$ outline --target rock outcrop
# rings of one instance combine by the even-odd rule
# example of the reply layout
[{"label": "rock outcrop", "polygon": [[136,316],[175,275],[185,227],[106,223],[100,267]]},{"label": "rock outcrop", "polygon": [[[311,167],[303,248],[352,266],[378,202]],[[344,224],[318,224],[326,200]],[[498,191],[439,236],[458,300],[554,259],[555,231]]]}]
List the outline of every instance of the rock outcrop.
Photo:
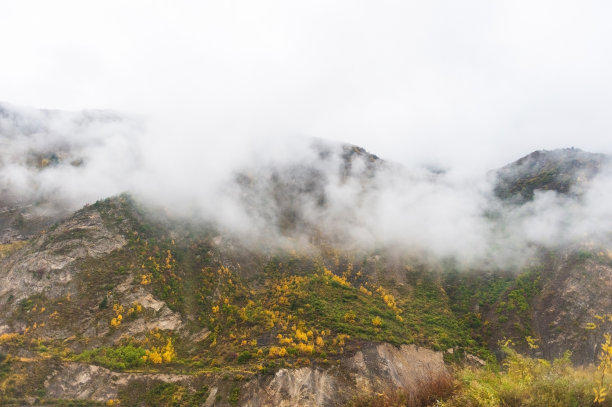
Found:
[{"label": "rock outcrop", "polygon": [[247,407],[277,406],[281,407],[302,406],[312,407],[319,406],[340,406],[363,397],[368,397],[373,394],[389,392],[401,392],[407,395],[408,399],[414,399],[433,384],[449,380],[449,372],[444,363],[442,353],[410,345],[403,345],[398,348],[386,343],[365,345],[351,357],[343,359],[340,366],[325,370],[317,368],[305,367],[298,369],[281,369],[270,378],[262,378],[247,387],[248,390],[242,404]]},{"label": "rock outcrop", "polygon": [[89,257],[95,258],[103,256],[125,245],[126,241],[122,235],[111,232],[104,224],[98,212],[94,211],[84,211],[80,214],[58,225],[54,230],[42,235],[34,240],[22,250],[3,260],[0,266],[4,271],[0,277],[0,300],[10,294],[13,301],[18,301],[31,295],[43,293],[50,298],[64,295],[67,287],[77,270],[72,266],[75,261]]}]

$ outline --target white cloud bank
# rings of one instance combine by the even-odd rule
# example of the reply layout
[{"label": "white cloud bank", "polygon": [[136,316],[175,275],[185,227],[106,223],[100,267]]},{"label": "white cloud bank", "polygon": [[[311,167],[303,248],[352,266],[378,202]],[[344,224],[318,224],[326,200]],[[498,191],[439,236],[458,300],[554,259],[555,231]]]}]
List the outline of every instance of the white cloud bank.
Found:
[{"label": "white cloud bank", "polygon": [[243,138],[302,135],[352,142],[402,164],[428,162],[446,166],[481,170],[497,167],[533,150],[575,146],[590,151],[612,152],[610,141],[612,97],[612,26],[609,22],[612,4],[599,1],[516,1],[512,2],[468,1],[379,1],[375,2],[333,1],[148,1],[20,1],[6,1],[0,14],[0,35],[3,39],[0,69],[0,99],[17,105],[64,109],[107,108],[134,113],[168,125],[171,141],[192,149],[239,144]]},{"label": "white cloud bank", "polygon": [[[44,119],[35,111],[24,112],[34,124],[48,119],[45,129],[2,139],[2,185],[27,194],[64,196],[72,206],[129,189],[183,211],[194,208],[244,232],[258,230],[262,225],[248,217],[233,191],[226,191],[236,169],[277,160],[313,163],[304,144],[310,137],[349,142],[406,166],[413,176],[409,183],[399,174],[378,177],[376,194],[361,197],[359,185],[336,183],[328,167],[321,169],[330,179],[326,188],[332,202],[323,213],[316,211],[307,215],[327,224],[350,222],[354,239],[428,248],[440,256],[460,254],[482,258],[494,244],[517,248],[507,256],[516,256],[533,242],[575,241],[589,235],[604,236],[610,228],[609,177],[598,179],[579,206],[551,193],[538,194],[532,203],[506,214],[505,237],[491,238],[490,226],[481,218],[491,199],[484,173],[537,149],[575,146],[593,152],[611,153],[612,105],[612,46],[611,4],[594,1],[489,2],[411,1],[354,2],[226,1],[195,2],[185,1],[23,1],[4,2],[0,19],[0,35],[3,39],[0,68],[0,99],[16,105],[66,109],[108,108],[136,118],[131,121],[82,123],[65,114]],[[19,157],[32,149],[57,148],[68,141],[76,155],[85,157],[86,166],[62,165],[40,171],[26,167]],[[434,183],[418,169],[422,163],[449,170]]]},{"label": "white cloud bank", "polygon": [[465,265],[475,266],[512,267],[524,264],[539,246],[558,247],[594,242],[609,247],[612,228],[612,174],[606,166],[578,198],[549,191],[536,191],[534,200],[521,205],[509,205],[498,200],[493,193],[491,173],[466,173],[462,171],[433,172],[422,167],[406,167],[391,163],[373,162],[364,154],[354,154],[349,177],[342,156],[348,152],[341,145],[303,137],[268,137],[263,140],[244,139],[240,144],[203,145],[196,149],[168,142],[171,137],[150,140],[148,130],[139,122],[104,112],[43,112],[6,106],[0,110],[0,185],[4,197],[16,196],[27,202],[55,201],[62,209],[73,210],[87,203],[129,190],[147,203],[163,206],[170,214],[211,220],[221,228],[250,242],[286,245],[288,237],[294,241],[306,241],[317,234],[335,240],[334,244],[349,248],[371,248],[395,247],[408,252],[425,253],[439,259],[453,257]]}]

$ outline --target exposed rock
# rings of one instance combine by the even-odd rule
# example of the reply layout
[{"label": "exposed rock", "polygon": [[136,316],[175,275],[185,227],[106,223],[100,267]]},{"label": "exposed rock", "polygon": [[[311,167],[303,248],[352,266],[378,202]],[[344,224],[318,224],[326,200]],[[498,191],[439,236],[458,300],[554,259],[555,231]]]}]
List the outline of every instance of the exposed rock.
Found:
[{"label": "exposed rock", "polygon": [[268,383],[258,383],[258,388],[254,389],[253,394],[248,394],[248,399],[244,401],[244,406],[251,407],[255,407],[272,405],[280,407],[301,406],[308,407],[337,405],[338,399],[336,394],[337,390],[337,380],[327,372],[322,370],[304,367],[304,368],[288,370],[284,369],[277,371],[272,380]]},{"label": "exposed rock", "polygon": [[298,369],[281,369],[271,378],[261,379],[248,389],[243,405],[248,407],[271,406],[341,406],[355,397],[371,395],[375,392],[402,391],[411,396],[418,393],[425,385],[448,377],[449,373],[444,363],[442,353],[410,345],[404,345],[398,348],[386,343],[366,345],[352,357],[342,360],[340,367],[327,370],[305,367]]},{"label": "exposed rock", "polygon": [[206,339],[210,335],[210,331],[209,330],[205,328],[199,332],[197,332],[191,336],[191,341],[194,342],[200,342]]},{"label": "exposed rock", "polygon": [[[124,302],[129,303],[138,302],[143,308],[155,311],[155,318],[141,318],[129,324],[129,328],[127,334],[132,335],[149,331],[153,329],[168,330],[178,330],[183,327],[183,322],[179,313],[173,312],[165,303],[154,298],[152,294],[148,293],[140,287],[134,289],[129,278],[125,283],[117,286],[117,291],[125,295]],[[128,292],[128,288],[134,290],[133,292]]]},{"label": "exposed rock", "polygon": [[474,355],[470,354],[466,354],[465,356],[466,360],[467,363],[473,366],[482,367],[486,365],[486,362],[482,359]]},{"label": "exposed rock", "polygon": [[167,374],[118,373],[98,366],[75,363],[67,363],[52,373],[44,383],[48,398],[88,400],[99,401],[103,402],[118,397],[118,391],[122,388],[129,385],[132,380],[140,380],[161,381],[169,383],[188,382],[192,377],[187,375]]},{"label": "exposed rock", "polygon": [[544,357],[548,359],[561,356],[568,349],[572,350],[574,362],[581,364],[592,363],[596,358],[603,333],[597,330],[590,331],[585,329],[586,324],[590,322],[597,322],[595,315],[612,315],[612,267],[608,264],[602,264],[591,259],[583,260],[571,256],[554,266],[546,278],[541,294],[536,298],[534,306],[534,322],[535,328],[541,340],[540,347]]},{"label": "exposed rock", "polygon": [[128,329],[122,333],[132,336],[140,333],[144,333],[155,329],[176,331],[180,329],[183,324],[179,314],[172,312],[166,306],[163,311],[159,314],[157,318],[151,319],[140,318],[128,324]]},{"label": "exposed rock", "polygon": [[444,363],[442,352],[437,352],[412,345],[403,345],[398,348],[386,343],[365,347],[351,358],[342,363],[342,369],[348,372],[354,387],[359,393],[366,394],[375,392],[380,393],[396,390],[401,390],[411,397],[421,391],[422,387],[445,378],[449,375]]},{"label": "exposed rock", "polygon": [[[444,311],[450,322],[460,322],[446,301],[448,296],[436,280],[441,276],[433,266],[418,270],[407,267],[405,254],[378,251],[342,258],[324,236],[313,240],[321,244],[321,252],[271,259],[269,252],[246,248],[227,235],[191,234],[191,230],[162,217],[147,218],[122,197],[88,207],[0,260],[0,333],[29,331],[27,347],[11,343],[11,355],[30,359],[31,371],[48,355],[47,344],[57,355],[64,350],[76,353],[102,347],[115,348],[129,343],[148,348],[154,346],[144,334],[157,328],[160,342],[172,339],[183,362],[152,367],[192,373],[188,376],[177,374],[119,373],[97,366],[68,362],[70,356],[53,358],[53,366],[39,374],[50,399],[105,401],[123,396],[129,388],[139,390],[129,395],[138,403],[157,386],[163,389],[166,383],[181,383],[183,394],[198,392],[198,402],[208,407],[225,406],[239,398],[243,406],[337,406],[382,394],[404,393],[410,403],[450,377],[441,353],[416,346],[366,342],[361,335],[351,339],[344,357],[337,347],[324,349],[340,360],[328,367],[322,348],[310,355],[290,351],[282,363],[309,367],[276,370],[281,362],[266,354],[280,328],[245,331],[243,336],[235,335],[231,324],[242,314],[239,324],[262,324],[262,317],[246,315],[252,297],[262,310],[274,309],[275,304],[258,299],[268,294],[280,275],[310,276],[320,264],[327,264],[337,276],[361,263],[353,285],[336,298],[347,307],[341,313],[334,308],[334,318],[352,307],[359,298],[356,288],[363,281],[384,285],[406,305],[419,292],[419,286],[432,285],[426,296],[444,299],[426,303],[434,314]],[[554,358],[570,347],[578,363],[593,362],[602,335],[582,328],[598,314],[612,314],[612,264],[557,252],[553,261],[543,266],[537,292],[526,298],[525,323],[519,332],[523,338],[528,327],[541,341],[538,357]],[[270,170],[260,180],[242,179],[243,193],[270,191],[275,222],[289,237],[297,230],[308,229],[307,217],[291,208],[326,205],[324,172],[297,167],[287,172]],[[541,152],[521,162],[525,173],[505,191],[510,199],[528,199],[535,189],[550,189],[563,193],[575,193],[584,171],[595,177],[600,165],[582,166],[580,159],[562,168],[548,168]],[[359,149],[345,149],[341,176],[346,177],[355,172],[365,184],[382,164]],[[304,322],[317,327],[319,314],[331,306],[324,305],[304,311],[316,301],[283,298],[286,306],[291,299],[291,310],[312,319]],[[371,335],[367,338],[392,337],[401,342],[405,329],[422,334],[417,325],[406,325],[389,336]],[[440,338],[427,342],[441,324],[418,339],[437,347],[446,342]],[[359,319],[369,326],[370,311],[390,308],[378,300],[379,306],[366,309]],[[458,346],[447,351],[459,357],[470,342],[452,338]],[[510,278],[508,288],[495,295],[497,303],[506,299],[513,288]],[[492,334],[504,336],[515,321],[509,320]],[[466,363],[482,366],[485,361],[466,353]],[[355,332],[331,321],[333,333]],[[260,363],[270,369],[268,375],[255,374]],[[480,323],[481,313],[476,302],[473,314]],[[20,300],[37,294],[42,295],[18,306]],[[486,305],[491,316],[499,313],[493,305]],[[156,278],[147,282],[142,273],[148,273]],[[142,308],[125,312],[137,302]],[[577,176],[565,180],[566,170]],[[320,300],[331,291],[319,291]],[[244,351],[247,363],[240,359]],[[92,363],[106,363],[92,358]],[[420,311],[410,309],[411,316]]]},{"label": "exposed rock", "polygon": [[210,392],[205,402],[203,407],[211,407],[213,406],[215,402],[218,389],[217,387],[213,387],[210,391]]},{"label": "exposed rock", "polygon": [[11,295],[14,302],[35,294],[43,293],[50,298],[60,297],[68,292],[68,286],[77,271],[73,266],[75,261],[89,257],[97,258],[109,253],[125,245],[126,241],[122,235],[111,232],[105,225],[98,212],[93,210],[84,210],[68,220],[60,224],[53,230],[37,238],[30,244],[0,262],[0,268],[4,271],[0,276],[0,302],[3,297]]},{"label": "exposed rock", "polygon": [[[261,376],[247,383],[243,390],[240,405],[247,407],[258,407],[267,406],[290,407],[341,406],[352,400],[378,393],[400,390],[408,395],[416,394],[431,382],[449,377],[442,358],[442,353],[406,345],[397,348],[388,344],[377,344],[367,343],[354,356],[343,359],[340,365],[328,369],[305,367],[294,369],[281,369],[272,376]],[[194,389],[195,375],[143,373],[124,373],[114,372],[99,366],[77,363],[64,363],[54,369],[44,382],[47,398],[58,399],[89,400],[101,402],[117,398],[122,390],[137,384],[162,382],[179,384]],[[203,405],[207,407],[226,405],[225,398],[218,398],[219,385],[224,386],[219,379],[211,378],[209,385],[210,391]]]}]

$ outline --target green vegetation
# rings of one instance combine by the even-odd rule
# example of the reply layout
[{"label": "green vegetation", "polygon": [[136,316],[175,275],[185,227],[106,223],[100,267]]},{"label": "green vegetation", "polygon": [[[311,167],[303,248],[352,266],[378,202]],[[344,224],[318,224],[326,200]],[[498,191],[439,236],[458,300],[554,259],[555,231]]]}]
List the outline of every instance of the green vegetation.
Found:
[{"label": "green vegetation", "polygon": [[[296,253],[268,258],[254,255],[250,261],[256,260],[252,274],[245,274],[239,264],[223,264],[210,241],[210,232],[186,226],[186,237],[177,240],[171,237],[166,225],[151,222],[143,211],[127,196],[116,199],[97,202],[94,206],[102,215],[109,227],[121,230],[128,238],[128,245],[97,264],[100,271],[87,267],[90,280],[83,284],[92,289],[102,276],[102,268],[122,271],[112,275],[121,281],[126,273],[132,276],[134,285],[150,290],[173,310],[188,316],[197,315],[197,325],[191,329],[208,329],[211,333],[205,340],[194,345],[178,338],[175,346],[180,360],[197,368],[242,365],[255,373],[272,366],[331,362],[330,357],[340,354],[360,341],[383,341],[395,344],[414,343],[440,350],[455,348],[457,358],[465,350],[490,358],[484,346],[472,338],[471,327],[465,324],[451,311],[449,300],[439,280],[428,272],[412,273],[411,285],[399,287],[392,281],[372,283],[366,260],[325,247],[321,256],[304,256]],[[113,291],[110,285],[108,292],[87,294],[98,299],[97,307],[119,334],[123,331],[124,308],[111,310]]]},{"label": "green vegetation", "polygon": [[231,388],[230,393],[228,399],[231,404],[237,404],[239,400],[240,396],[240,387],[239,385],[235,385]]},{"label": "green vegetation", "polygon": [[541,290],[541,270],[535,266],[520,273],[463,273],[452,270],[444,274],[444,286],[449,297],[452,310],[465,329],[469,331],[471,336],[477,343],[490,349],[495,348],[498,341],[505,338],[509,338],[521,344],[521,349],[529,349],[528,344],[524,341],[525,337],[533,336],[532,327],[532,301]]},{"label": "green vegetation", "polygon": [[[478,368],[467,366],[456,371],[454,380],[443,378],[421,384],[417,392],[408,394],[402,391],[392,391],[375,395],[357,396],[350,406],[355,407],[412,407],[427,406],[450,407],[557,407],[612,406],[612,401],[606,393],[612,382],[612,372],[609,368],[612,360],[612,349],[603,346],[599,368],[574,368],[570,360],[570,353],[566,352],[564,356],[551,361],[523,356],[514,349],[508,340],[501,347],[505,355],[501,370],[488,367]],[[602,363],[609,367],[604,370]],[[608,345],[610,339],[606,337]]]},{"label": "green vegetation", "polygon": [[520,274],[516,278],[510,288],[501,298],[506,299],[497,302],[496,313],[500,315],[513,315],[525,318],[529,318],[530,304],[531,300],[539,292],[539,283],[540,279],[539,272],[534,270],[530,270]]},{"label": "green vegetation", "polygon": [[203,405],[209,394],[207,386],[202,386],[199,390],[193,391],[186,386],[179,383],[169,383],[157,381],[151,382],[140,381],[124,389],[119,392],[119,399],[117,404],[123,406],[140,405],[166,407],[194,407]]},{"label": "green vegetation", "polygon": [[0,380],[7,376],[10,372],[10,360],[8,356],[2,353],[0,353]]},{"label": "green vegetation", "polygon": [[[592,369],[577,369],[572,367],[569,351],[563,357],[550,362],[545,360],[526,357],[521,355],[506,344],[502,347],[506,355],[504,362],[504,370],[500,372],[484,369],[465,368],[458,372],[458,388],[453,396],[439,405],[446,407],[458,407],[471,406],[475,407],[502,406],[562,407],[573,406],[589,406],[593,405],[612,406],[612,401],[603,400],[600,404],[594,403],[594,390],[598,385],[597,372]],[[612,382],[612,377],[608,374],[608,381]]]},{"label": "green vegetation", "polygon": [[144,365],[143,357],[146,355],[146,350],[140,347],[129,344],[130,345],[112,348],[108,347],[98,348],[84,351],[74,357],[74,360],[101,365],[110,369],[119,370],[128,369]]},{"label": "green vegetation", "polygon": [[[202,404],[209,394],[205,384],[226,376],[228,380],[219,387],[218,399],[235,405],[240,399],[241,381],[274,372],[281,367],[326,367],[338,364],[344,354],[350,354],[367,342],[411,343],[445,352],[445,361],[463,363],[467,354],[476,355],[490,364],[487,369],[462,368],[458,373],[455,391],[451,382],[430,383],[417,398],[400,393],[354,400],[354,406],[426,405],[440,398],[445,406],[526,405],[588,405],[593,399],[593,387],[605,385],[610,373],[595,375],[592,371],[572,369],[567,356],[551,363],[522,356],[506,345],[502,372],[493,354],[502,335],[513,339],[520,350],[538,347],[532,332],[533,303],[541,288],[542,271],[534,267],[517,274],[496,272],[466,273],[450,269],[439,273],[405,259],[388,258],[383,250],[370,255],[341,252],[325,246],[316,255],[292,252],[254,254],[241,247],[220,247],[213,242],[211,229],[183,226],[173,228],[149,220],[126,196],[93,204],[109,229],[123,235],[127,244],[105,256],[77,261],[72,294],[51,300],[40,294],[16,301],[14,318],[26,324],[21,332],[0,335],[0,383],[8,398],[1,400],[8,403],[45,388],[40,384],[47,371],[32,374],[28,369],[43,360],[50,364],[71,361],[95,364],[117,371],[182,373],[196,378],[200,391],[191,384],[143,381],[141,388],[122,389],[118,401],[123,405],[189,406]],[[170,316],[182,319],[181,332],[146,328],[148,324]],[[603,263],[612,260],[612,254],[603,250],[576,253],[576,261],[593,259]],[[80,333],[64,340],[49,339],[55,330]],[[63,235],[60,240],[87,239],[87,232]],[[27,352],[27,363],[8,356],[18,350]],[[85,337],[82,321],[94,328],[97,336]],[[71,403],[64,400],[47,404]]]},{"label": "green vegetation", "polygon": [[[394,281],[376,281],[366,259],[327,248],[318,256],[294,253],[272,256],[248,254],[249,269],[235,262],[222,262],[223,257],[212,243],[210,229],[185,226],[179,238],[165,225],[151,221],[128,197],[122,197],[98,202],[91,207],[100,213],[107,227],[124,235],[127,245],[101,258],[87,258],[78,262],[80,271],[75,278],[76,294],[52,301],[39,296],[21,300],[19,317],[28,323],[28,334],[34,337],[47,328],[77,330],[82,309],[94,310],[93,318],[99,326],[109,327],[106,346],[88,349],[84,338],[79,347],[80,353],[66,356],[73,360],[97,364],[114,370],[155,369],[157,364],[173,361],[163,369],[195,372],[239,369],[249,374],[272,371],[281,366],[329,365],[337,362],[339,355],[356,348],[364,341],[382,341],[396,344],[413,343],[439,350],[454,349],[452,357],[461,358],[465,351],[491,359],[484,345],[472,339],[471,328],[455,316],[439,278],[425,270],[410,274],[409,283],[398,287]],[[140,336],[127,335],[130,323],[140,318],[156,319],[155,311],[123,300],[117,287],[127,281],[133,288],[150,292],[189,322],[188,332],[206,332],[200,340],[194,341],[183,335],[173,338],[162,332],[163,340],[153,341],[151,333],[147,333],[148,343]],[[65,349],[67,345],[48,343],[51,348]],[[230,258],[244,259],[243,253],[231,253]]]},{"label": "green vegetation", "polygon": [[533,199],[535,190],[551,190],[565,194],[570,193],[573,187],[580,186],[585,180],[590,178],[597,173],[605,159],[602,155],[585,153],[578,150],[567,149],[552,151],[537,151],[502,169],[497,172],[498,182],[495,188],[496,195],[502,199],[517,198],[524,202]]}]

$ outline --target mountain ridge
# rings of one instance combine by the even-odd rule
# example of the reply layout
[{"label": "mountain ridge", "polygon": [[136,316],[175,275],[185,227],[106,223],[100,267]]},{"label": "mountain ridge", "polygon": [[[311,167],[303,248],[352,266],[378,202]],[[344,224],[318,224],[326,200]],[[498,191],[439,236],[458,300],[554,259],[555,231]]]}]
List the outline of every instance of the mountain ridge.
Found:
[{"label": "mountain ridge", "polygon": [[[355,401],[350,394],[367,399],[374,394],[401,387],[416,399],[431,390],[414,383],[448,381],[448,365],[476,363],[498,364],[499,341],[513,340],[520,351],[546,359],[558,358],[569,348],[576,364],[594,363],[599,349],[600,333],[585,328],[600,316],[600,329],[609,329],[605,315],[611,315],[612,252],[603,243],[559,248],[540,247],[530,266],[518,270],[466,269],[449,259],[436,260],[391,248],[350,249],[335,246],[333,238],[311,238],[307,245],[290,237],[296,229],[305,230],[297,211],[275,226],[288,238],[283,246],[250,245],[213,224],[182,218],[156,210],[125,194],[88,205],[50,227],[34,232],[25,243],[8,248],[0,263],[0,352],[3,356],[0,384],[6,403],[29,399],[33,404],[53,404],[64,398],[97,404],[116,399],[127,405],[163,404],[166,396],[182,398],[184,405],[344,405]],[[306,176],[270,171],[262,175],[273,178],[275,209],[288,211],[308,193],[324,208],[326,201],[316,194],[328,191]],[[357,147],[347,145],[336,169],[339,178],[366,188],[382,161]],[[509,165],[519,166],[548,154],[540,152]],[[85,379],[80,387],[68,384],[68,378],[77,374]],[[556,183],[535,184],[532,191],[555,189]],[[260,180],[251,177],[238,184],[247,188]],[[576,175],[583,167],[571,163],[564,171],[577,170]]]}]

